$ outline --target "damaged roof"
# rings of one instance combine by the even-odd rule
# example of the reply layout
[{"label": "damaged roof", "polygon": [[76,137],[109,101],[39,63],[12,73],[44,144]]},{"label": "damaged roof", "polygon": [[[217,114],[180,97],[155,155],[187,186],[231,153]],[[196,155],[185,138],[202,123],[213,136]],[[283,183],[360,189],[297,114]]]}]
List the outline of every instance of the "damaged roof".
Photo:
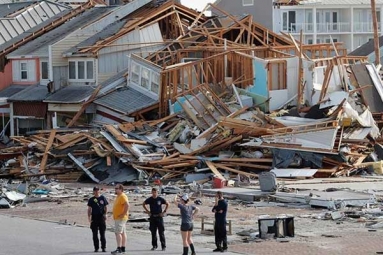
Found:
[{"label": "damaged roof", "polygon": [[[77,86],[71,85],[73,86],[68,86],[60,89],[60,90],[54,92],[48,97],[43,102],[54,103],[80,103],[84,101],[92,94],[96,87],[90,86]],[[104,93],[111,89],[115,87],[109,88],[109,86],[115,84],[120,79],[124,78],[124,83],[126,83],[125,75],[128,69],[124,69],[115,75],[109,78],[100,84],[103,92]],[[118,83],[119,86],[122,83]]]},{"label": "damaged roof", "polygon": [[26,36],[26,32],[33,32],[29,30],[44,24],[51,19],[56,17],[61,14],[66,13],[66,11],[71,10],[71,8],[67,6],[55,3],[48,1],[35,1],[31,2],[20,3],[10,4],[6,4],[0,5],[0,44],[7,42],[12,41],[20,36]]},{"label": "damaged roof", "polygon": [[13,102],[18,101],[18,102],[22,101],[27,102],[38,102],[43,101],[49,94],[48,89],[49,88],[45,85],[36,84],[36,85],[27,86],[25,89],[15,94],[8,98],[8,102]]},{"label": "damaged roof", "polygon": [[148,107],[158,103],[158,101],[131,87],[124,87],[116,90],[94,101],[96,105],[97,104],[119,112],[129,114],[134,112]]},{"label": "damaged roof", "polygon": [[80,28],[87,24],[91,23],[95,21],[107,13],[117,8],[118,7],[106,7],[97,7],[87,10],[83,13],[77,16],[60,26],[52,30],[47,33],[42,35],[36,39],[22,46],[8,55],[8,58],[21,56],[25,55],[40,56],[48,56],[48,47],[63,38],[67,35]]},{"label": "damaged roof", "polygon": [[77,53],[79,49],[86,47],[90,47],[96,44],[98,41],[103,40],[109,37],[114,35],[116,33],[121,30],[121,28],[125,25],[127,21],[125,20],[120,20],[111,24],[106,27],[101,31],[100,32],[95,34],[82,42],[76,45],[63,53],[64,55]]}]

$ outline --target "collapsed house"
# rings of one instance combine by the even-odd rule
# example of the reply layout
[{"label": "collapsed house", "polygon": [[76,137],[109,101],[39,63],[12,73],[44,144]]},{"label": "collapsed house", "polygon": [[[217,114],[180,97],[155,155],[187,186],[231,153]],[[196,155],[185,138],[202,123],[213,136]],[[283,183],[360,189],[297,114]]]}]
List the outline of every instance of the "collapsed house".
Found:
[{"label": "collapsed house", "polygon": [[[379,143],[383,85],[376,67],[366,61],[366,57],[348,56],[341,43],[305,45],[286,35],[278,35],[255,23],[247,16],[238,19],[221,10],[222,16],[209,18],[175,3],[169,2],[137,8],[125,24],[114,23],[108,28],[65,51],[61,56],[67,58],[91,57],[98,56],[99,70],[114,74],[99,80],[97,88],[68,86],[50,94],[41,101],[48,103],[48,111],[60,112],[69,118],[63,122],[55,122],[57,129],[28,132],[23,136],[13,136],[1,153],[3,164],[0,177],[54,176],[63,180],[77,180],[87,178],[99,183],[128,182],[150,178],[176,179],[188,174],[196,174],[194,180],[204,180],[212,175],[225,179],[238,176],[257,178],[262,171],[274,171],[278,177],[328,177],[354,174],[371,166],[372,172],[381,173],[380,161],[383,157]],[[123,51],[127,58],[120,61],[126,65],[117,71],[115,63],[102,62],[103,57]],[[93,119],[88,120],[87,113],[92,113]]]}]

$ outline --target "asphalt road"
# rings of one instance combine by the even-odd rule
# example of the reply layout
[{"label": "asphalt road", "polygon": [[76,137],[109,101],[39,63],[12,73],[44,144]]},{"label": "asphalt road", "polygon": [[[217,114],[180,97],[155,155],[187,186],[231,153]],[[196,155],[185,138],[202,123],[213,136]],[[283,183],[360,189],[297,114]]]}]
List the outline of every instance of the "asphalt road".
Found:
[{"label": "asphalt road", "polygon": [[[106,233],[107,243],[107,253],[94,253],[91,234],[91,230],[85,227],[73,226],[41,221],[5,216],[0,215],[0,255],[77,255],[100,254],[110,254],[110,251],[115,249],[116,245],[114,233],[110,232]],[[127,250],[126,254],[133,255],[175,254],[180,255],[182,252],[181,237],[177,240],[167,240],[167,250],[164,252],[160,250],[154,251],[150,251],[150,235],[148,232],[147,236],[129,236],[128,232]],[[196,254],[217,254],[208,249],[197,247]],[[234,255],[234,253],[226,252],[225,255]]]}]

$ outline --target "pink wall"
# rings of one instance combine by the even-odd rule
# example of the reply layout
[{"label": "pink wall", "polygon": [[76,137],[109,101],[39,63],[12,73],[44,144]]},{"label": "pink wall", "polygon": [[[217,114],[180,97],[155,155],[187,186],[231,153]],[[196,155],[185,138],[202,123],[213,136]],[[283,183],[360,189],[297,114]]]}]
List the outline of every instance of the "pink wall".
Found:
[{"label": "pink wall", "polygon": [[12,84],[12,63],[10,62],[8,62],[5,67],[4,72],[0,72],[0,90],[2,90],[7,87],[11,84]]},{"label": "pink wall", "polygon": [[0,72],[0,90],[4,89],[12,84],[23,85],[31,85],[35,84],[40,81],[40,69],[39,58],[35,58],[34,57],[36,69],[35,67],[36,72],[35,77],[36,77],[36,81],[21,82],[15,82],[13,81],[12,68],[12,61],[15,60],[28,60],[24,58],[22,59],[13,59],[8,62],[5,67],[4,72]]}]

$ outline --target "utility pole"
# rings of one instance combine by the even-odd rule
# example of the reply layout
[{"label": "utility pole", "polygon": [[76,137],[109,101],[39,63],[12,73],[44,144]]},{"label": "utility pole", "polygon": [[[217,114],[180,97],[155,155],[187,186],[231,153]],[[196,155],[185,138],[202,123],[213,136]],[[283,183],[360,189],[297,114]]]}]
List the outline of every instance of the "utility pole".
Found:
[{"label": "utility pole", "polygon": [[378,65],[380,65],[380,53],[379,40],[378,29],[377,20],[376,9],[375,0],[371,0],[372,17],[374,33],[374,42],[375,58],[375,64],[378,68]]}]

